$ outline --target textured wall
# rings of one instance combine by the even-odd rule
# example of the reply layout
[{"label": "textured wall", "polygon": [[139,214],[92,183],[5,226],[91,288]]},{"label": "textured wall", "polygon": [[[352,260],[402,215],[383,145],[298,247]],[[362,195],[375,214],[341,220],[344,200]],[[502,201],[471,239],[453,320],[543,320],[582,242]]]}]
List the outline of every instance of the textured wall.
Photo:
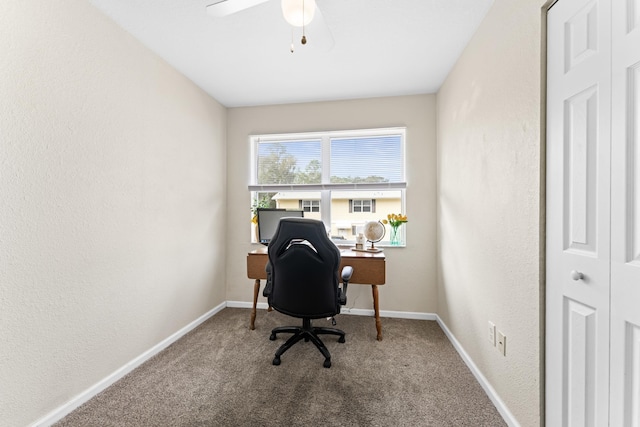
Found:
[{"label": "textured wall", "polygon": [[47,2],[31,0],[2,0],[0,7],[0,426],[18,426],[33,422],[77,395],[224,300],[225,237],[226,159],[225,132],[226,110],[82,0]]},{"label": "textured wall", "polygon": [[[541,202],[541,46],[542,35],[541,0],[516,1],[497,0],[438,93],[438,176],[439,298],[438,313],[492,385],[522,426],[540,425],[541,350],[540,321],[542,224],[540,220]],[[492,321],[507,337],[507,356],[503,357],[487,340],[487,321]]]},{"label": "textured wall", "polygon": [[[400,126],[407,126],[407,196],[406,209],[410,221],[407,225],[407,248],[385,248],[387,259],[387,284],[380,287],[380,309],[435,313],[437,303],[435,261],[436,238],[435,219],[435,168],[436,164],[435,125],[435,94],[397,97],[246,108],[233,108],[228,111],[228,168],[236,172],[229,174],[228,213],[234,217],[240,212],[247,222],[246,234],[229,239],[227,300],[252,302],[252,281],[246,278],[246,252],[259,246],[250,244],[249,218],[250,194],[247,189],[250,173],[248,160],[250,159],[248,137],[252,134],[337,130]],[[372,309],[371,286],[349,286],[349,307]]]}]

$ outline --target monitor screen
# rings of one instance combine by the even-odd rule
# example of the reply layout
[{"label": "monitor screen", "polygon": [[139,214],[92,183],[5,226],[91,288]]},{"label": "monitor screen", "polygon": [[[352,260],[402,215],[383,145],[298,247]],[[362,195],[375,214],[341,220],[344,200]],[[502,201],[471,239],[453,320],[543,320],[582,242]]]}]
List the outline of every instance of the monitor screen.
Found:
[{"label": "monitor screen", "polygon": [[270,209],[257,209],[258,235],[259,243],[266,245],[268,245],[278,226],[280,219],[286,217],[304,217],[304,211],[300,210]]}]

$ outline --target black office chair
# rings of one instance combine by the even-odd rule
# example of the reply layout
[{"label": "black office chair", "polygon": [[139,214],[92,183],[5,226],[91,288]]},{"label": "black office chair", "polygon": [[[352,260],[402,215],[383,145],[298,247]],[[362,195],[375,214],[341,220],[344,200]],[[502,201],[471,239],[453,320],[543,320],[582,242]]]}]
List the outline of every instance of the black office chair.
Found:
[{"label": "black office chair", "polygon": [[345,267],[342,272],[343,287],[339,288],[338,273],[341,259],[340,251],[328,237],[324,225],[321,221],[305,218],[282,218],[279,223],[278,227],[268,246],[268,279],[264,294],[268,299],[269,305],[279,312],[295,317],[304,319],[301,327],[290,326],[273,328],[269,340],[275,340],[278,333],[294,333],[276,352],[272,364],[279,365],[282,354],[302,339],[313,342],[325,358],[324,367],[329,368],[331,364],[331,355],[318,335],[329,334],[340,336],[338,342],[345,343],[345,334],[341,329],[312,326],[312,320],[332,317],[340,312],[340,306],[346,304],[346,290],[353,271],[352,267]]}]

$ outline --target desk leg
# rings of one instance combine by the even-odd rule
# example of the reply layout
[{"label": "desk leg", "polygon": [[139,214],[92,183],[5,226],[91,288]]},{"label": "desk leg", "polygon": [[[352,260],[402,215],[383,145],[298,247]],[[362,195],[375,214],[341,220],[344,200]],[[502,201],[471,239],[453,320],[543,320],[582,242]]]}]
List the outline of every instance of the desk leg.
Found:
[{"label": "desk leg", "polygon": [[256,279],[254,283],[254,291],[253,306],[251,311],[250,322],[250,329],[253,330],[255,329],[255,322],[257,311],[256,309],[257,305],[257,301],[259,293],[260,285],[260,280]]},{"label": "desk leg", "polygon": [[379,303],[378,290],[377,285],[372,285],[373,302],[375,315],[375,320],[377,332],[377,340],[380,341],[382,340],[382,333],[381,322],[379,312]]}]

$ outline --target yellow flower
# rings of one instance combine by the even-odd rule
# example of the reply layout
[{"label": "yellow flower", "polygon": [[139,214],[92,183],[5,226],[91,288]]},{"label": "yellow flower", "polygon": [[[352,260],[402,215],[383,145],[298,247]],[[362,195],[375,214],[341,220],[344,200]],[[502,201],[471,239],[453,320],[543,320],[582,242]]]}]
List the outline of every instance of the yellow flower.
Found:
[{"label": "yellow flower", "polygon": [[407,216],[405,215],[392,213],[387,215],[387,219],[388,221],[383,220],[383,224],[388,222],[391,226],[391,227],[396,228],[403,224],[404,223],[408,222]]}]

